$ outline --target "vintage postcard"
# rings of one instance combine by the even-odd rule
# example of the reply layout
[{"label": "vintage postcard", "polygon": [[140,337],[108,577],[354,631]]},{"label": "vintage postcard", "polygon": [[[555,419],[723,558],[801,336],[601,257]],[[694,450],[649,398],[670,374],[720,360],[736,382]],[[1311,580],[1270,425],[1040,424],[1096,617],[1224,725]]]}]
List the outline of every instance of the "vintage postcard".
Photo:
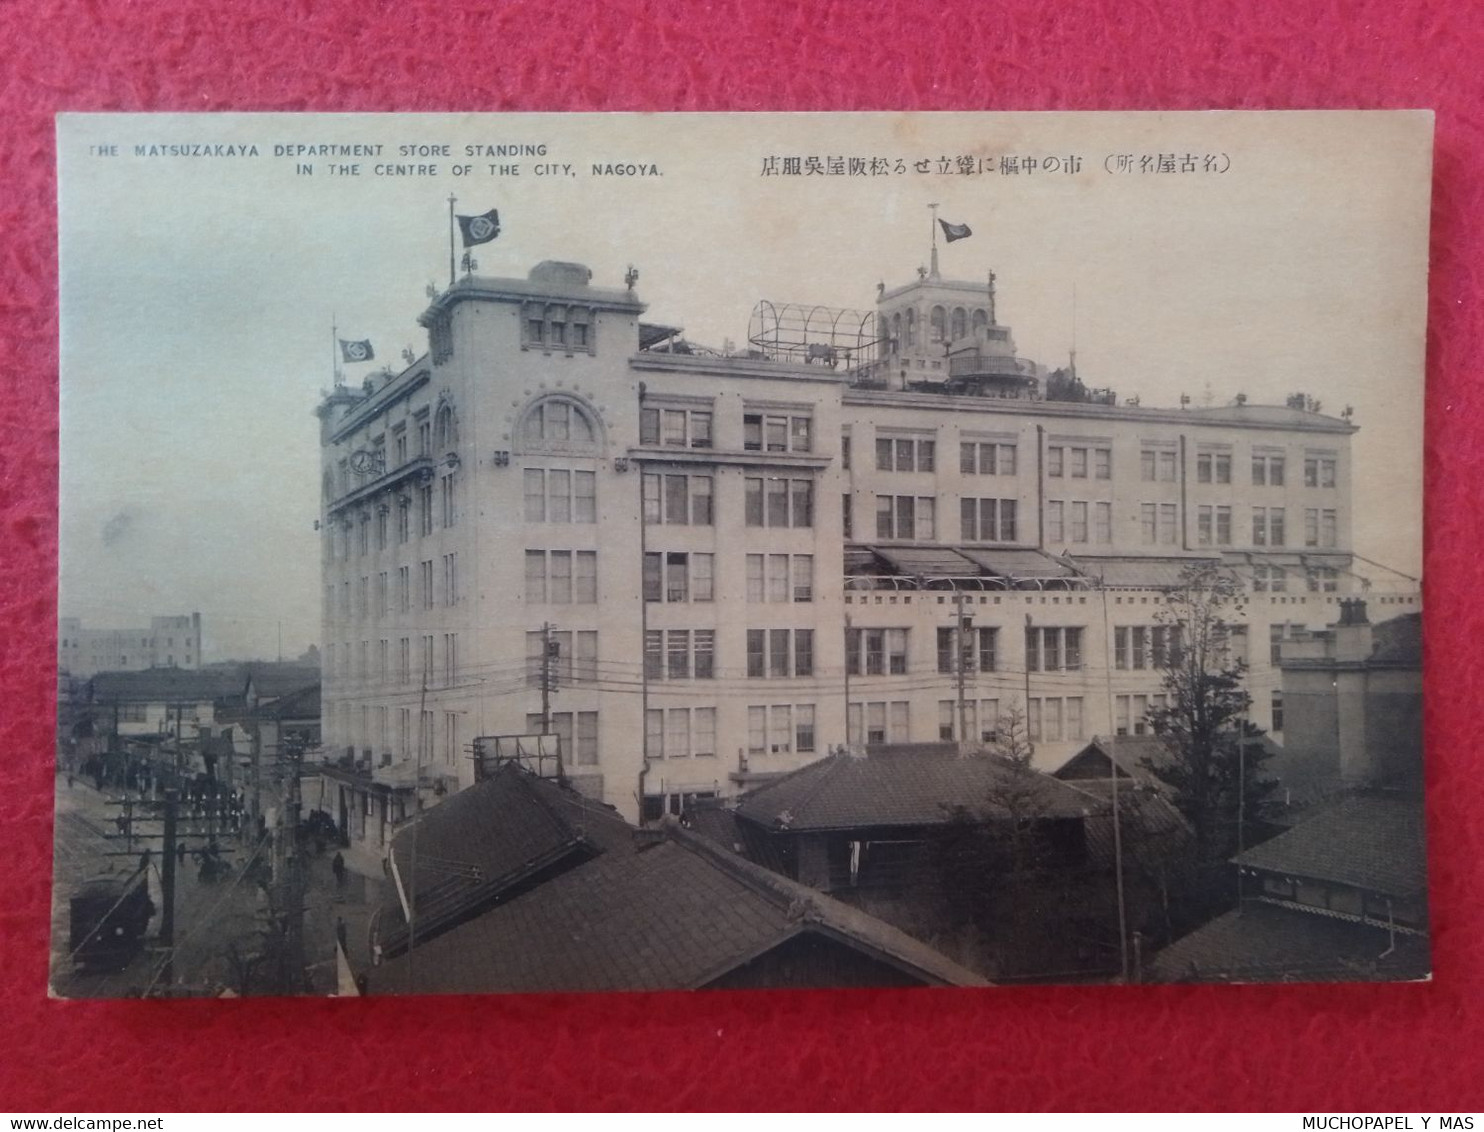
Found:
[{"label": "vintage postcard", "polygon": [[62,505],[52,993],[62,997],[316,995],[1089,982],[1418,980],[1430,974],[1421,792],[1421,432],[1432,120],[1428,112],[613,115],[66,115],[59,119]]}]

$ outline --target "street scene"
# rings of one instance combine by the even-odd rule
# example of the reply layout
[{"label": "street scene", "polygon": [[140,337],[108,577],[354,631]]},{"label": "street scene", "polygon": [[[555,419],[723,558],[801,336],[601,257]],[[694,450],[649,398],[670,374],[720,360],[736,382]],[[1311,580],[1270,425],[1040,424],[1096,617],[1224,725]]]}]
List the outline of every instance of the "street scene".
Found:
[{"label": "street scene", "polygon": [[[85,115],[63,120],[64,466],[53,992],[63,997],[413,994],[1059,983],[1408,981],[1431,976],[1422,790],[1421,404],[1431,119],[1383,114],[499,118],[501,162],[436,164],[477,148],[471,119],[199,118],[240,162],[176,164],[171,118]],[[122,287],[89,259],[168,263],[183,277]],[[430,159],[413,167],[323,160],[399,144]],[[266,212],[241,239],[222,241],[214,220],[245,199]],[[1341,208],[1319,190],[1350,165],[1369,172]],[[116,349],[149,324],[149,358]],[[121,198],[134,224],[100,219]]]}]

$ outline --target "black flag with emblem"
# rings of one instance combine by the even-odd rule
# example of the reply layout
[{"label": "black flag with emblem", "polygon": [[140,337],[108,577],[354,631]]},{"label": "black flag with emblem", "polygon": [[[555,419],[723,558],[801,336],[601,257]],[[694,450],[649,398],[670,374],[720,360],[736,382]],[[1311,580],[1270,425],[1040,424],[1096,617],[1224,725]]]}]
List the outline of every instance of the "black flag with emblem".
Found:
[{"label": "black flag with emblem", "polygon": [[967,224],[954,224],[940,219],[939,223],[942,228],[946,242],[951,243],[959,239],[970,237],[973,233]]},{"label": "black flag with emblem", "polygon": [[457,219],[461,231],[464,247],[468,248],[487,243],[495,239],[500,233],[498,210],[492,209],[484,214],[472,216],[459,215]]},{"label": "black flag with emblem", "polygon": [[358,340],[350,341],[342,339],[339,342],[343,361],[347,363],[366,362],[374,359],[374,351],[370,340]]}]

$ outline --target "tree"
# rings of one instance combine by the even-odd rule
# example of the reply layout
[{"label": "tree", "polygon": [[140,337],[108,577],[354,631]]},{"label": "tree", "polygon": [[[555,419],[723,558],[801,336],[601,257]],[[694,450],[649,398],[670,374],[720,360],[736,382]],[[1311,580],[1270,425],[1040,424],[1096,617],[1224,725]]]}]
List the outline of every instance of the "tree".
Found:
[{"label": "tree", "polygon": [[1196,864],[1208,868],[1224,864],[1238,849],[1240,832],[1248,844],[1260,834],[1265,803],[1276,783],[1262,775],[1262,763],[1269,757],[1261,741],[1263,732],[1245,718],[1252,702],[1245,686],[1246,662],[1232,655],[1230,618],[1245,612],[1244,591],[1238,579],[1218,563],[1202,562],[1186,567],[1157,618],[1164,633],[1156,633],[1156,661],[1162,672],[1167,706],[1150,711],[1148,718],[1155,733],[1163,738],[1169,755],[1162,759],[1144,759],[1144,767],[1172,791],[1172,801],[1190,823],[1194,834]]}]

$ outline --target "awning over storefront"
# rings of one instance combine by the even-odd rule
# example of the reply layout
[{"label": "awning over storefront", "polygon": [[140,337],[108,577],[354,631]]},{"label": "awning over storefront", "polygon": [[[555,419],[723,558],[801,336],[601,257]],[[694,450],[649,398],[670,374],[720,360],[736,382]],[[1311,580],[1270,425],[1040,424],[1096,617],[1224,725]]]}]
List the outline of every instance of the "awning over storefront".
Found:
[{"label": "awning over storefront", "polygon": [[1179,588],[1184,571],[1192,565],[1200,563],[1221,564],[1220,559],[1210,559],[1175,557],[1124,557],[1090,558],[1079,557],[1072,560],[1078,571],[1104,586],[1115,588],[1161,590]]},{"label": "awning over storefront", "polygon": [[1025,549],[985,549],[961,547],[958,551],[987,572],[1001,577],[1021,579],[1069,579],[1077,576],[1074,572],[1058,560],[1037,550]]},{"label": "awning over storefront", "polygon": [[931,577],[968,577],[980,575],[981,571],[977,563],[952,549],[945,547],[884,547],[872,546],[873,553],[899,572],[909,575]]}]

